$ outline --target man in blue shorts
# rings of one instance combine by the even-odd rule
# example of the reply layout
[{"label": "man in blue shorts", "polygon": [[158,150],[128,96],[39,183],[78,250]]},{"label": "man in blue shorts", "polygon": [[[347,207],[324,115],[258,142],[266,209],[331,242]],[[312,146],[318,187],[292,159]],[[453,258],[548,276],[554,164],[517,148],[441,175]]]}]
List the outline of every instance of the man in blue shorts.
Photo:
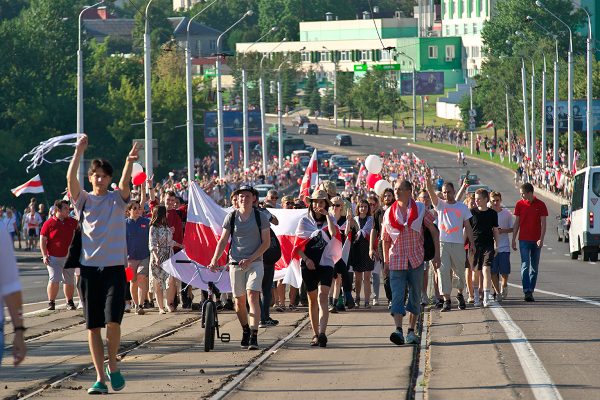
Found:
[{"label": "man in blue shorts", "polygon": [[[512,213],[502,206],[502,197],[500,192],[493,191],[490,196],[491,208],[497,212],[498,216],[498,241],[497,246],[498,252],[493,261],[492,268],[492,281],[496,294],[496,300],[499,301],[506,299],[507,293],[507,285],[511,267],[510,262],[510,242],[508,234],[513,232],[513,218]],[[500,276],[502,279],[500,283]]]}]

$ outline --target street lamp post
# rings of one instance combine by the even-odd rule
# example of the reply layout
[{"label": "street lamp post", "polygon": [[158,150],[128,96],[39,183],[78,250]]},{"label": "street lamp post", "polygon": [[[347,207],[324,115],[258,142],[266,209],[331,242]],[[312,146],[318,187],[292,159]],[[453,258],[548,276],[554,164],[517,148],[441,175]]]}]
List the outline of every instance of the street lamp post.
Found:
[{"label": "street lamp post", "polygon": [[522,59],[521,75],[522,83],[523,109],[524,115],[524,131],[526,146],[526,155],[529,155],[530,147],[530,141],[529,120],[527,106],[527,90],[526,73],[525,62],[523,58]]},{"label": "street lamp post", "polygon": [[288,39],[283,38],[273,49],[262,57],[259,68],[259,88],[260,102],[261,124],[262,157],[262,163],[263,173],[267,175],[268,155],[268,146],[266,134],[266,129],[265,110],[266,106],[265,101],[264,82],[263,73],[262,75],[263,67],[263,61],[284,42]]},{"label": "street lamp post", "polygon": [[547,130],[545,114],[546,92],[546,73],[547,71],[546,58],[544,54],[543,61],[544,61],[542,73],[542,96],[541,111],[542,109],[541,118],[542,139],[541,146],[541,164],[542,168],[546,168],[546,160],[547,134],[546,130]]},{"label": "street lamp post", "polygon": [[569,32],[568,70],[568,108],[567,112],[568,124],[568,158],[569,168],[572,168],[574,147],[573,140],[573,70],[574,66],[573,61],[573,40],[571,27],[549,10],[548,10],[540,0],[536,0],[535,4],[547,12],[564,25],[566,26]]},{"label": "street lamp post", "polygon": [[[473,101],[472,84],[470,84],[469,87],[470,106],[469,113],[469,118],[473,118]],[[473,129],[470,129],[470,153],[472,156],[474,149],[474,136]],[[471,122],[469,122],[470,127],[471,126]]]},{"label": "street lamp post", "polygon": [[[79,14],[78,21],[78,39],[77,62],[77,122],[76,120],[78,134],[84,134],[84,120],[83,87],[83,65],[82,42],[82,16],[85,11],[91,8],[93,8],[103,3],[105,1],[102,0],[90,6],[85,6]],[[82,156],[78,170],[78,180],[83,186],[84,182],[84,160]]]},{"label": "street lamp post", "polygon": [[586,56],[587,72],[587,77],[586,88],[587,94],[586,101],[587,105],[586,118],[587,142],[587,166],[590,167],[594,165],[594,128],[592,108],[592,79],[593,45],[593,40],[591,18],[587,9],[583,8],[583,9],[587,15],[588,21],[588,27],[587,50]]},{"label": "street lamp post", "polygon": [[399,54],[403,55],[407,58],[412,62],[412,95],[413,127],[413,142],[416,142],[416,85],[416,69],[415,60],[402,51],[399,51]]},{"label": "street lamp post", "polygon": [[243,118],[243,150],[244,156],[243,161],[244,169],[249,168],[249,156],[250,152],[249,147],[249,139],[248,116],[247,82],[247,76],[244,61],[246,54],[250,48],[263,39],[268,35],[273,32],[277,31],[278,27],[274,26],[267,32],[245,49],[243,58],[242,59],[242,68],[241,72],[242,84],[242,96]]},{"label": "street lamp post", "polygon": [[332,56],[332,61],[334,66],[333,75],[333,99],[334,125],[337,129],[338,125],[338,116],[337,93],[337,63],[335,57],[335,52],[330,51],[327,47],[323,46],[322,47],[323,49],[329,52]]},{"label": "street lamp post", "polygon": [[144,150],[147,176],[152,178],[153,174],[153,144],[151,96],[151,44],[149,30],[149,25],[148,10],[153,0],[149,0],[146,6],[145,11],[144,49],[144,86],[145,108],[144,126],[145,132]]},{"label": "street lamp post", "polygon": [[[536,144],[536,137],[535,114],[535,88],[536,84],[535,79],[535,67],[533,58],[527,57],[531,62],[532,67],[531,80],[531,122],[530,129],[531,133],[530,150],[530,154],[527,155],[531,157],[532,162],[535,162],[536,158],[536,153],[537,149]],[[515,35],[525,38],[525,35],[520,31],[516,31]]]},{"label": "street lamp post", "polygon": [[253,14],[253,10],[248,10],[241,18],[219,35],[216,45],[216,59],[215,63],[217,83],[217,122],[218,144],[219,177],[223,179],[225,175],[224,150],[224,138],[223,115],[223,101],[221,77],[221,57],[223,56],[220,52],[220,46],[223,36],[227,33],[247,17]]},{"label": "street lamp post", "polygon": [[186,39],[185,55],[186,65],[186,96],[187,116],[186,120],[187,128],[187,158],[188,178],[188,182],[193,182],[195,178],[194,153],[194,133],[193,110],[193,90],[192,67],[192,58],[190,42],[190,29],[192,21],[196,18],[217,1],[218,0],[214,0],[196,14],[189,19],[186,31],[187,34]]},{"label": "street lamp post", "polygon": [[505,95],[506,117],[506,122],[508,137],[508,152],[509,166],[512,161],[511,139],[510,122],[509,100],[508,86],[506,84],[505,87]]}]

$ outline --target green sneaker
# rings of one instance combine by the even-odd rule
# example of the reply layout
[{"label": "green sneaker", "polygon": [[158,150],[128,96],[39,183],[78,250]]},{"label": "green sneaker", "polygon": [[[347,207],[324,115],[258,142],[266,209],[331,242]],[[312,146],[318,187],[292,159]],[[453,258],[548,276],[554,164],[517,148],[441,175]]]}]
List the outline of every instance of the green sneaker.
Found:
[{"label": "green sneaker", "polygon": [[108,387],[103,383],[98,381],[94,383],[94,385],[87,390],[87,393],[91,395],[104,394],[108,394]]},{"label": "green sneaker", "polygon": [[116,371],[111,373],[109,370],[108,365],[105,366],[105,371],[108,378],[111,384],[112,389],[115,391],[119,391],[123,389],[126,385],[125,379],[124,378],[119,370]]},{"label": "green sneaker", "polygon": [[419,344],[420,340],[418,336],[416,335],[414,331],[409,331],[406,337],[406,343],[409,344]]}]

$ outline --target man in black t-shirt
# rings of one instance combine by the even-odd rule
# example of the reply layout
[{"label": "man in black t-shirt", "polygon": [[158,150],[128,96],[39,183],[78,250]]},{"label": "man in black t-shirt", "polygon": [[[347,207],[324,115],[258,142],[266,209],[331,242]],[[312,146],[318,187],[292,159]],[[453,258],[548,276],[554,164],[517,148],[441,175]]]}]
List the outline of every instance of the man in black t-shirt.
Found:
[{"label": "man in black t-shirt", "polygon": [[[496,211],[488,207],[489,193],[484,189],[480,188],[475,193],[476,208],[471,209],[472,217],[470,220],[473,230],[475,250],[472,266],[480,271],[483,269],[483,306],[488,307],[493,300],[490,296],[491,278],[491,268],[494,256],[497,250],[495,243],[498,243],[498,217]],[[473,280],[474,303],[476,307],[481,305],[479,297],[479,273],[475,273]]]}]

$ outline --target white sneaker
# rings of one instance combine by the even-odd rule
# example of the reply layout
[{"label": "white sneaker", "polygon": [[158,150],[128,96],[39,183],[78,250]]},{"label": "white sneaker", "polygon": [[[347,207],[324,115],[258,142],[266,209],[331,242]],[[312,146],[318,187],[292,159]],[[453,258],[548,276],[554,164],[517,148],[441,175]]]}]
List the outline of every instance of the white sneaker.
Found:
[{"label": "white sneaker", "polygon": [[80,310],[84,308],[84,302],[82,301],[81,300],[78,304],[77,309]]},{"label": "white sneaker", "polygon": [[474,301],[474,307],[481,307],[481,301],[478,299]]},{"label": "white sneaker", "polygon": [[508,289],[508,287],[502,287],[501,290],[501,296],[504,301],[507,297]]},{"label": "white sneaker", "polygon": [[379,306],[379,302],[377,298],[373,298],[372,303],[373,306]]},{"label": "white sneaker", "polygon": [[128,302],[125,303],[125,307],[124,311],[127,313],[129,313],[131,310],[131,304]]},{"label": "white sneaker", "polygon": [[487,308],[488,307],[492,306],[495,302],[495,300],[491,297],[486,298],[484,297],[483,303],[483,307]]}]

